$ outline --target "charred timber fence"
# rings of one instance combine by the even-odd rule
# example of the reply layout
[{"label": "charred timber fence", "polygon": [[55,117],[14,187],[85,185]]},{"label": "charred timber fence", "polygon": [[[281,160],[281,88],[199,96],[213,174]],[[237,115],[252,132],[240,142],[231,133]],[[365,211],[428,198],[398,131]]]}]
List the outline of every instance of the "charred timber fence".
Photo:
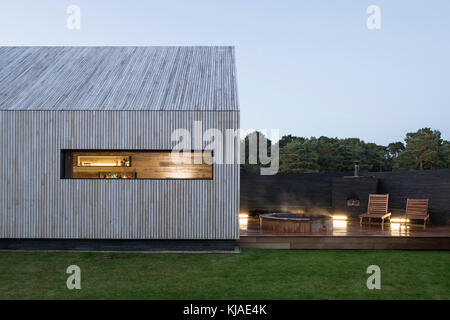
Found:
[{"label": "charred timber fence", "polygon": [[[362,173],[360,178],[350,177],[351,173],[331,173],[279,174],[272,176],[263,176],[256,174],[241,172],[241,185],[240,206],[241,212],[295,211],[316,208],[331,212],[346,211],[351,218],[366,210],[369,192],[380,193],[389,193],[389,206],[394,215],[401,212],[405,209],[407,198],[426,198],[430,199],[429,208],[432,223],[439,225],[449,224],[450,214],[450,169],[442,170],[381,172]],[[348,206],[347,199],[359,199],[359,206]]]},{"label": "charred timber fence", "polygon": [[284,210],[291,211],[314,207],[327,208],[331,208],[332,202],[332,183],[333,179],[343,177],[345,174],[319,174],[315,173],[301,174],[279,174],[271,176],[265,176],[241,172],[241,188],[240,203],[241,211],[250,212],[262,212],[274,210]]}]

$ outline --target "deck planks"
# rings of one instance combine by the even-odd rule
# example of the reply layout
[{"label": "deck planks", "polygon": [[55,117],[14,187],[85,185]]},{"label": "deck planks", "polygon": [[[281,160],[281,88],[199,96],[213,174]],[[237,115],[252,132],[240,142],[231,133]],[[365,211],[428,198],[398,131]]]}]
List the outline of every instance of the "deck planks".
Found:
[{"label": "deck planks", "polygon": [[249,218],[248,227],[240,230],[240,238],[236,243],[242,248],[277,249],[378,249],[425,250],[450,250],[450,226],[431,226],[424,230],[421,228],[411,227],[403,230],[387,227],[383,230],[377,225],[359,227],[359,224],[355,222],[349,222],[346,228],[336,228],[332,233],[318,234],[276,233],[263,233],[259,231],[258,224],[256,219]]}]

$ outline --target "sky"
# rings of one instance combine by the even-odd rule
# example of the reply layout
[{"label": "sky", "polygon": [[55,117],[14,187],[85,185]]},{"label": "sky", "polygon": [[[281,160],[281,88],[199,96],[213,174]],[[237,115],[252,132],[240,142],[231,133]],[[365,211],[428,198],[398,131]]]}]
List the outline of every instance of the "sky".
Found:
[{"label": "sky", "polygon": [[[280,133],[306,137],[358,137],[366,141],[385,145],[394,141],[402,141],[407,133],[426,126],[440,130],[444,139],[450,140],[450,0],[417,1],[413,0],[313,0],[305,1],[225,0],[153,1],[131,0],[123,1],[105,0],[1,0],[0,5],[0,46],[98,46],[231,45],[235,47],[241,117],[241,128],[246,129],[280,129]],[[77,5],[81,10],[79,30],[67,28],[66,22],[69,16],[66,11],[69,5]],[[371,4],[380,8],[380,29],[369,29],[365,23],[372,14],[365,11]]]}]

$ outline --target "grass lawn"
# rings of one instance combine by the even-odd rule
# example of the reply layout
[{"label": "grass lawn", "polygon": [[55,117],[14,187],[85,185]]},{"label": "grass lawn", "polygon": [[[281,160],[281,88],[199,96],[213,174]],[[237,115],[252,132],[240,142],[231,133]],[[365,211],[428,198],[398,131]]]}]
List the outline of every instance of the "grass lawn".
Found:
[{"label": "grass lawn", "polygon": [[[111,253],[71,252],[0,252],[0,299],[450,299],[450,252],[424,251],[313,251],[246,249],[240,254],[187,254],[165,253]],[[81,290],[67,290],[65,269],[73,263],[81,268]],[[381,267],[381,290],[368,290],[366,286],[366,268],[373,264]]]}]

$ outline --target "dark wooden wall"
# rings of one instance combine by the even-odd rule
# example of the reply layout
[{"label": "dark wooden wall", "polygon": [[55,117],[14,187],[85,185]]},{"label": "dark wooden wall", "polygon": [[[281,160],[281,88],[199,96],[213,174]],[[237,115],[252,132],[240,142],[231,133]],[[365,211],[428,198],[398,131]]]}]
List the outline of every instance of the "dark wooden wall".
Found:
[{"label": "dark wooden wall", "polygon": [[[344,177],[334,178],[332,182],[332,205],[333,211],[337,214],[342,213],[353,219],[357,219],[360,214],[367,211],[369,194],[378,192],[379,179],[375,177],[367,176],[355,178],[353,177]],[[359,206],[347,206],[347,200],[350,198],[359,200]]]},{"label": "dark wooden wall", "polygon": [[389,206],[394,210],[400,209],[404,210],[407,198],[428,198],[430,215],[432,224],[449,224],[450,216],[450,168],[443,170],[418,171],[396,172],[384,172],[371,174],[379,179],[379,184],[378,189],[379,193],[390,193],[390,202]]},{"label": "dark wooden wall", "polygon": [[[410,171],[366,173],[362,174],[365,178],[343,178],[350,173],[322,174],[279,174],[272,176],[263,176],[255,174],[241,173],[241,187],[240,204],[241,212],[285,211],[295,211],[307,208],[324,208],[332,212],[346,210],[348,215],[353,218],[366,209],[369,192],[384,193],[389,193],[390,197],[389,207],[393,212],[394,216],[401,213],[405,208],[407,198],[428,198],[430,202],[431,223],[436,225],[449,224],[450,216],[450,169],[432,171]],[[356,195],[361,200],[360,207],[346,207],[346,200],[351,195]]]},{"label": "dark wooden wall", "polygon": [[278,211],[282,210],[295,211],[313,207],[327,208],[331,208],[332,184],[333,178],[341,177],[343,174],[279,174],[271,176],[264,176],[256,174],[252,174],[241,172],[241,187],[240,204],[241,212],[249,212]]}]

